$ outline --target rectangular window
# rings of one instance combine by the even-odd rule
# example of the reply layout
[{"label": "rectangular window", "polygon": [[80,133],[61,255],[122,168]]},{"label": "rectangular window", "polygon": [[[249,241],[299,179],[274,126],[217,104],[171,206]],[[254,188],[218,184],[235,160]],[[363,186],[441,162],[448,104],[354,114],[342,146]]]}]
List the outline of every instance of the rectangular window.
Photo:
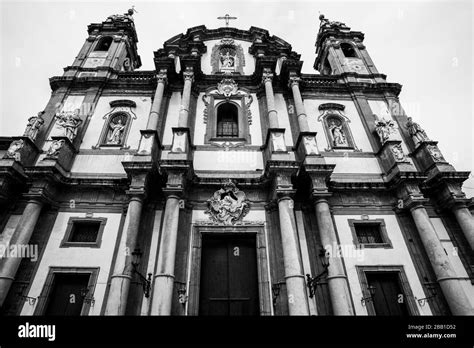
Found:
[{"label": "rectangular window", "polygon": [[383,243],[382,236],[381,238],[380,224],[355,224],[356,233],[359,243],[364,244]]},{"label": "rectangular window", "polygon": [[103,218],[71,218],[68,225],[65,235],[61,244],[61,247],[100,247],[103,231],[107,219]]},{"label": "rectangular window", "polygon": [[365,247],[374,248],[391,248],[392,246],[386,230],[384,221],[383,219],[363,220],[355,220],[351,219],[348,220],[353,236],[354,244],[361,245]]}]

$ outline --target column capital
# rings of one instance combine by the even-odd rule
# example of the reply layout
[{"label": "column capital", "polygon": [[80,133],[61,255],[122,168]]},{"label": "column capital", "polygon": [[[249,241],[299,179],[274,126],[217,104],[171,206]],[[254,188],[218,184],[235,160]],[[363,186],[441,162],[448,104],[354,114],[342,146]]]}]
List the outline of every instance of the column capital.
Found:
[{"label": "column capital", "polygon": [[262,78],[262,83],[264,84],[268,82],[272,83],[272,82],[274,75],[271,69],[267,68],[265,68],[263,69]]},{"label": "column capital", "polygon": [[289,78],[288,85],[289,88],[292,89],[294,85],[295,86],[299,87],[299,83],[301,82],[301,78],[299,76],[295,75],[291,75]]},{"label": "column capital", "polygon": [[183,73],[183,76],[184,82],[189,81],[192,83],[193,81],[194,83],[194,73],[193,68],[188,66]]},{"label": "column capital", "polygon": [[168,81],[167,76],[167,69],[160,69],[160,70],[156,76],[157,78],[158,83],[162,83],[162,84],[166,85]]}]

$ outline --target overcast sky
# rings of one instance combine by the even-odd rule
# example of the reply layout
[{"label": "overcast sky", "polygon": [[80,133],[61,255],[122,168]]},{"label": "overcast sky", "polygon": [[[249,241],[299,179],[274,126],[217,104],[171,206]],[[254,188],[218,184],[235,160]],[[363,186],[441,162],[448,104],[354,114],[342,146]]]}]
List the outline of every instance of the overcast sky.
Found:
[{"label": "overcast sky", "polygon": [[[474,167],[473,106],[473,7],[471,1],[400,1],[396,2],[364,1],[224,1],[106,1],[102,2],[84,1],[0,1],[1,52],[0,62],[0,135],[18,135],[23,132],[27,118],[45,108],[50,95],[49,78],[63,74],[62,69],[73,62],[87,36],[87,24],[94,22],[103,22],[110,14],[122,14],[134,4],[138,12],[134,16],[139,40],[138,48],[143,64],[141,70],[153,70],[153,52],[162,46],[163,42],[193,26],[204,25],[208,28],[219,28],[225,24],[215,18],[227,14],[238,17],[230,25],[240,29],[248,29],[252,26],[263,28],[289,42],[304,62],[303,73],[314,73],[314,45],[319,23],[319,11],[331,20],[343,21],[354,30],[365,32],[367,49],[379,71],[388,76],[388,81],[402,83],[401,101],[407,113],[424,127],[431,139],[437,140],[445,158],[459,170],[471,171]],[[474,196],[474,180],[472,175],[464,187],[469,196]]]}]

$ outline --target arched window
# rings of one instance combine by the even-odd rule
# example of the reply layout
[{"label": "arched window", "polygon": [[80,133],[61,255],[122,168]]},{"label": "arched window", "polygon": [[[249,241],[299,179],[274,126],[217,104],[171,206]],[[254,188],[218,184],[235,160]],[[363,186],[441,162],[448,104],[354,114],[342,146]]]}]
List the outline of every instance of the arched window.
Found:
[{"label": "arched window", "polygon": [[238,111],[237,106],[231,103],[223,103],[218,107],[217,112],[217,128],[216,137],[238,137],[239,133],[238,120]]},{"label": "arched window", "polygon": [[107,52],[109,49],[111,45],[113,39],[109,36],[105,37],[102,37],[97,44],[94,50],[95,51]]},{"label": "arched window", "polygon": [[347,43],[341,43],[341,45],[340,46],[343,53],[346,58],[358,58],[358,57],[354,48],[351,44]]}]

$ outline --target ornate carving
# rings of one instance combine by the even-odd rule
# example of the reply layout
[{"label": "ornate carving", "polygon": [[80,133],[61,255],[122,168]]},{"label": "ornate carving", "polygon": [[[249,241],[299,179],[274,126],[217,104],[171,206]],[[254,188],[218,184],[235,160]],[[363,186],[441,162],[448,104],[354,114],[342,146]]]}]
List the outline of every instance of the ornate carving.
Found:
[{"label": "ornate carving", "polygon": [[418,123],[412,121],[412,117],[408,117],[408,120],[405,126],[407,127],[408,132],[412,138],[416,146],[423,141],[430,141],[426,133],[421,127]]},{"label": "ornate carving", "polygon": [[206,94],[205,93],[202,97],[202,99],[205,105],[203,112],[203,120],[204,124],[207,124],[209,110],[208,110],[210,102],[210,96]]},{"label": "ornate carving", "polygon": [[291,88],[295,85],[299,86],[300,81],[301,83],[301,78],[297,76],[292,76],[289,78],[289,82],[288,84],[289,88]]},{"label": "ornate carving", "polygon": [[229,151],[231,148],[235,148],[240,147],[245,145],[245,143],[239,142],[232,142],[226,141],[224,142],[211,142],[211,145],[214,146],[219,147],[223,147],[225,151]]},{"label": "ornate carving", "polygon": [[446,162],[446,161],[442,154],[436,145],[428,145],[427,148],[431,156],[435,162]]},{"label": "ornate carving", "polygon": [[247,113],[248,124],[251,125],[252,123],[252,116],[250,108],[251,103],[252,105],[253,99],[252,95],[248,94],[246,94],[244,98],[245,98],[246,113]]},{"label": "ornate carving", "polygon": [[375,124],[375,129],[380,139],[381,144],[383,145],[386,141],[390,139],[392,135],[396,132],[396,128],[395,124],[393,120],[387,120],[382,117],[383,118],[380,118],[376,115],[374,115],[376,119]]},{"label": "ornate carving", "polygon": [[4,154],[4,158],[13,158],[17,160],[20,160],[20,154],[19,152],[24,145],[24,141],[21,139],[17,140],[14,140],[10,145],[5,155]]},{"label": "ornate carving", "polygon": [[77,136],[77,132],[78,128],[82,122],[81,118],[79,117],[79,113],[80,109],[77,109],[72,112],[68,111],[62,112],[56,115],[55,117],[57,120],[57,126],[64,128],[64,135],[72,142],[75,138]]},{"label": "ornate carving", "polygon": [[227,98],[237,93],[238,89],[237,84],[233,79],[223,79],[218,83],[217,88],[219,94],[223,95]]},{"label": "ornate carving", "polygon": [[168,80],[167,77],[167,70],[165,69],[160,69],[159,73],[157,75],[157,79],[158,83],[161,83],[166,84]]},{"label": "ornate carving", "polygon": [[34,141],[40,128],[42,127],[44,123],[44,118],[43,120],[42,116],[44,113],[44,111],[40,111],[37,116],[33,116],[28,119],[28,122],[25,131],[23,135],[30,138],[30,139]]},{"label": "ornate carving", "polygon": [[262,83],[270,82],[271,84],[274,75],[273,74],[271,70],[272,69],[266,68],[263,69],[262,78]]},{"label": "ornate carving", "polygon": [[396,144],[392,146],[391,145],[391,150],[397,162],[402,162],[406,160],[406,159],[405,155],[401,146],[401,144]]},{"label": "ornate carving", "polygon": [[233,72],[237,72],[243,75],[243,66],[245,66],[245,58],[244,53],[242,48],[240,44],[235,44],[234,40],[230,38],[223,38],[221,42],[213,47],[211,55],[211,60],[212,72],[213,74],[217,73],[232,74]]},{"label": "ornate carving", "polygon": [[248,213],[250,209],[250,204],[246,197],[245,193],[239,190],[233,182],[229,179],[222,188],[215,192],[212,198],[207,200],[208,210],[204,213],[209,215],[210,220],[219,224],[230,225],[241,224],[243,219]]},{"label": "ornate carving", "polygon": [[63,146],[65,142],[65,140],[54,140],[51,144],[50,148],[48,149],[46,153],[46,157],[51,158],[57,158],[61,149]]},{"label": "ornate carving", "polygon": [[183,72],[183,76],[184,82],[189,81],[194,82],[194,75],[193,68],[191,67],[186,67],[185,71]]}]

